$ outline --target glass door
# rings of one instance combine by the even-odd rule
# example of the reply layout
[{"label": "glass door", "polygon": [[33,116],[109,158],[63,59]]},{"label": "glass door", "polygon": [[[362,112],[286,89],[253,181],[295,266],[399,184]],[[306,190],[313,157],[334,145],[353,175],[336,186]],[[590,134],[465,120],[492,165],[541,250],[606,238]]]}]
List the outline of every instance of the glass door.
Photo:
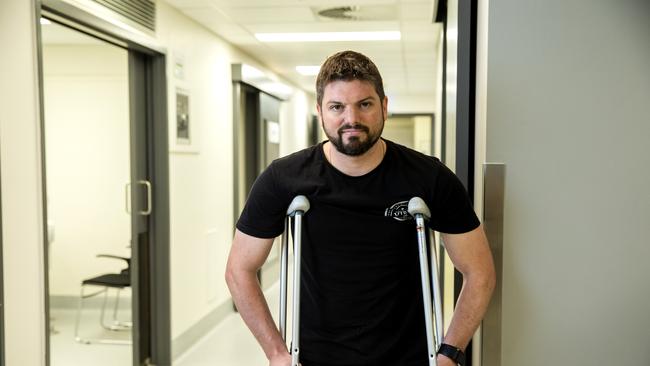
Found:
[{"label": "glass door", "polygon": [[132,137],[129,95],[129,67],[127,50],[51,21],[44,19],[42,23],[42,47],[44,106],[44,136],[48,229],[49,327],[50,365],[59,366],[76,364],[111,365],[133,365],[133,335],[137,328],[131,305],[137,297],[132,284],[133,251],[137,244],[133,239],[140,236],[133,231],[134,217],[140,217],[141,184],[133,179]]}]

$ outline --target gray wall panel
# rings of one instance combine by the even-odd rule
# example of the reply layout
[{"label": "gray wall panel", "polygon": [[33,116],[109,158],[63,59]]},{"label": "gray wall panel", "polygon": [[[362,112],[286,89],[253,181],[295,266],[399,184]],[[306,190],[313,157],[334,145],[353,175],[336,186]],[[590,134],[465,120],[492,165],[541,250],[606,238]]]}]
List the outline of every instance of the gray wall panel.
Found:
[{"label": "gray wall panel", "polygon": [[650,315],[650,266],[646,263],[650,255],[650,154],[647,147],[650,140],[650,71],[650,3],[644,0],[583,0],[579,1],[491,0],[489,12],[487,138],[487,161],[501,161],[508,165],[504,227],[502,335],[502,366],[563,364],[580,365],[650,365]]}]

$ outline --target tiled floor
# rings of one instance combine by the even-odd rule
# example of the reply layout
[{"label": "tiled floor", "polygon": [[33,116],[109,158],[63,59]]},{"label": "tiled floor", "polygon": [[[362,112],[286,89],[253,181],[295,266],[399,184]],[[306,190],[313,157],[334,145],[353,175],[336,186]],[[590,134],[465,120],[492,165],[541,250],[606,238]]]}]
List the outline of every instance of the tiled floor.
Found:
[{"label": "tiled floor", "polygon": [[[239,314],[233,312],[222,322],[192,348],[174,362],[174,366],[264,366],[268,364],[263,352],[250,332],[249,332]],[[277,283],[264,292],[277,324],[277,315],[279,303],[279,286]]]},{"label": "tiled floor", "polygon": [[[50,314],[52,318],[51,322],[53,331],[50,332],[50,366],[96,365],[101,366],[132,366],[132,357],[131,346],[125,345],[81,344],[74,341],[74,329],[76,310],[66,309],[52,309]],[[85,310],[80,334],[85,337],[93,338],[108,337],[115,339],[128,340],[131,332],[109,332],[102,329],[99,323],[99,310]]]},{"label": "tiled floor", "polygon": [[[238,314],[233,312],[202,339],[184,354],[174,361],[173,366],[268,366],[265,356]],[[80,344],[74,341],[74,323],[76,310],[70,310],[52,309],[51,313],[54,332],[50,334],[51,354],[51,366],[70,366],[83,365],[106,366],[128,366],[132,365],[131,347],[122,345]],[[81,333],[90,337],[109,336],[125,339],[129,339],[130,335],[127,331],[117,335],[112,332],[102,332],[98,322],[99,316],[99,310],[86,310]],[[274,317],[277,317],[279,286],[275,284],[265,292]]]},{"label": "tiled floor", "polygon": [[174,366],[259,366],[268,365],[265,356],[257,344],[254,338],[245,326],[237,314],[232,314],[226,319],[207,336],[203,339],[184,355],[174,362]]}]

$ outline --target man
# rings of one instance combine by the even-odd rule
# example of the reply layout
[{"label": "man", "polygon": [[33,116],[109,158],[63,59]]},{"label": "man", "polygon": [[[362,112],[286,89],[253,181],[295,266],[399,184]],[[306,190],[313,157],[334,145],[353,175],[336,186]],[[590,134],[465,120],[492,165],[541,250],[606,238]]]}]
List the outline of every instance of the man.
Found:
[{"label": "man", "polygon": [[291,200],[297,195],[305,195],[312,204],[303,221],[301,305],[301,362],[303,366],[426,366],[428,359],[415,226],[414,222],[405,212],[407,200],[415,196],[423,198],[431,210],[430,226],[441,233],[448,253],[455,266],[464,276],[463,288],[444,342],[446,351],[437,355],[438,366],[457,365],[453,351],[464,350],[479,324],[487,306],[495,283],[493,264],[487,241],[462,184],[439,160],[380,138],[387,115],[387,102],[380,74],[370,59],[354,51],[343,51],[325,60],[317,79],[317,110],[328,141],[274,161],[258,178],[239,220],[227,266],[226,279],[240,314],[263,349],[271,366],[289,366],[291,357],[271,315],[256,277],[270,251],[274,238],[282,233],[284,216]]}]

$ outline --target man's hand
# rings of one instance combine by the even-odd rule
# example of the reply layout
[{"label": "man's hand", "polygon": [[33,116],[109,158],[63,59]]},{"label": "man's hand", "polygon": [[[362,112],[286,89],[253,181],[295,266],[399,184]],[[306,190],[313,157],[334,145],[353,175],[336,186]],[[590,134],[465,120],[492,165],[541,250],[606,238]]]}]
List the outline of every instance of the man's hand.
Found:
[{"label": "man's hand", "polygon": [[275,356],[270,358],[269,362],[269,366],[292,366],[292,357],[287,351],[286,353],[282,353],[278,354]]}]

